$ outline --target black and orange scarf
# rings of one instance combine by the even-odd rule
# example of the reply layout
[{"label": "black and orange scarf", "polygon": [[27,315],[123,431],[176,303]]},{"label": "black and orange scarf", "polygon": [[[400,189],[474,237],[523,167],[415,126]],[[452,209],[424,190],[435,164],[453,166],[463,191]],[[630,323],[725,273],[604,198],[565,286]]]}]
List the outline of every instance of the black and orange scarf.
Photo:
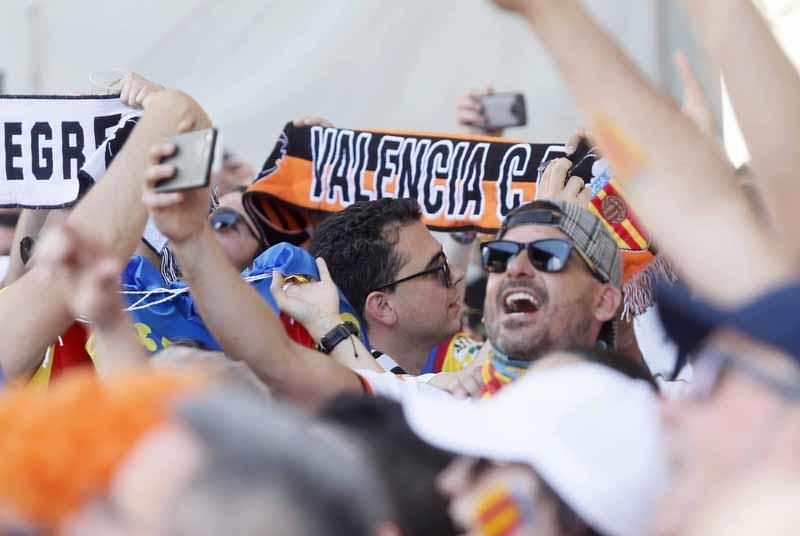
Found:
[{"label": "black and orange scarf", "polygon": [[[494,234],[510,210],[535,199],[537,182],[544,162],[566,155],[562,144],[533,144],[499,138],[401,131],[352,130],[317,126],[296,127],[288,123],[257,178],[244,195],[244,205],[263,234],[294,243],[307,238],[309,230],[308,212],[334,213],[356,202],[387,197],[418,199],[424,222],[431,229],[443,231],[475,230]],[[650,240],[628,204],[622,188],[615,180],[607,166],[598,165],[592,168],[590,182],[594,197],[588,208],[604,220],[623,253],[626,283],[654,259],[649,250]]]}]

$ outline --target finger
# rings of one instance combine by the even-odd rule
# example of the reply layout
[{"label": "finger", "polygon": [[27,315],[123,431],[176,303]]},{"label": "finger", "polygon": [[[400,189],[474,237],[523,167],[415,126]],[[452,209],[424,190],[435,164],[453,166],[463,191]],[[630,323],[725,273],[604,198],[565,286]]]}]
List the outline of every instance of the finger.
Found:
[{"label": "finger", "polygon": [[304,124],[307,126],[316,126],[333,127],[333,125],[326,119],[322,117],[309,117],[304,120]]},{"label": "finger", "polygon": [[141,107],[142,104],[149,91],[149,87],[143,86],[138,91],[133,99],[133,101],[136,105]]},{"label": "finger", "polygon": [[576,176],[572,176],[567,182],[564,188],[564,194],[570,198],[577,198],[583,188],[585,184],[582,178]]},{"label": "finger", "polygon": [[281,309],[281,303],[284,303],[284,296],[283,283],[284,279],[281,273],[277,270],[273,270],[272,275],[272,280],[270,286],[270,291],[277,304],[278,304]]},{"label": "finger", "polygon": [[158,164],[165,158],[174,154],[176,150],[175,144],[168,142],[164,142],[152,146],[148,153],[148,157],[153,164]]},{"label": "finger", "polygon": [[484,89],[484,94],[488,96],[489,95],[493,95],[495,94],[495,90],[493,86],[490,84],[488,84]]},{"label": "finger", "polygon": [[482,388],[481,384],[471,375],[465,375],[460,378],[460,382],[464,389],[467,394],[471,397],[475,398],[480,396]]},{"label": "finger", "polygon": [[327,282],[332,280],[332,278],[329,271],[325,260],[321,257],[317,257],[315,260],[320,276],[320,282]]},{"label": "finger", "polygon": [[481,127],[485,125],[485,119],[484,115],[480,112],[469,110],[464,109],[459,111],[458,117],[459,123],[474,126]]},{"label": "finger", "polygon": [[578,195],[577,198],[578,203],[583,206],[587,205],[591,202],[592,196],[592,190],[587,185],[583,189]]},{"label": "finger", "polygon": [[145,177],[146,185],[150,188],[155,187],[159,181],[171,178],[175,175],[176,169],[174,165],[170,164],[157,164],[147,168],[145,172]]},{"label": "finger", "polygon": [[451,395],[458,399],[466,399],[470,397],[470,396],[466,389],[459,383],[452,388],[450,390]]},{"label": "finger", "polygon": [[551,196],[553,191],[551,175],[552,175],[552,165],[548,164],[545,168],[537,184],[536,193],[536,199],[545,199]]},{"label": "finger", "polygon": [[120,93],[120,99],[123,103],[127,104],[129,96],[132,83],[130,75],[125,77],[122,83]]},{"label": "finger", "polygon": [[550,164],[551,170],[551,174],[555,181],[561,186],[563,186],[567,178],[567,174],[573,163],[567,158],[557,158]]},{"label": "finger", "polygon": [[158,193],[151,191],[146,191],[142,197],[143,204],[151,210],[156,210],[169,208],[184,202],[184,196],[181,192],[169,193]]},{"label": "finger", "polygon": [[572,155],[576,150],[582,138],[585,138],[587,135],[585,130],[579,130],[572,135],[568,140],[565,145],[565,151],[567,155]]},{"label": "finger", "polygon": [[195,126],[195,118],[191,117],[183,120],[179,123],[178,128],[179,133],[184,133],[189,132],[193,130]]},{"label": "finger", "polygon": [[460,97],[457,101],[456,106],[457,110],[470,110],[478,112],[482,111],[482,106],[479,99],[477,97],[473,97],[466,95]]}]

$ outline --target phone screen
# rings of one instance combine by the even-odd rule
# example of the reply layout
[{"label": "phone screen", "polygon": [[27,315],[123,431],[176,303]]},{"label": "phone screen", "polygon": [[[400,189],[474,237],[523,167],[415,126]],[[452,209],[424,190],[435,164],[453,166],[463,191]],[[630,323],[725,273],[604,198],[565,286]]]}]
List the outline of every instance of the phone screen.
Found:
[{"label": "phone screen", "polygon": [[504,93],[502,94],[489,95],[481,98],[481,102],[486,120],[485,128],[491,130],[525,125],[527,121],[524,95],[517,93]]}]

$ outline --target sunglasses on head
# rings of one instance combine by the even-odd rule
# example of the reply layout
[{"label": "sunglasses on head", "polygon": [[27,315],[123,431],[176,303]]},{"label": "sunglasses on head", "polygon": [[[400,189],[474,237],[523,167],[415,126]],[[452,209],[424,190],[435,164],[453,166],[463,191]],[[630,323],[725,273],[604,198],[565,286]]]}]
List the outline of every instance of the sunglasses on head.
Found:
[{"label": "sunglasses on head", "polygon": [[481,245],[482,261],[484,269],[490,273],[502,273],[506,271],[508,263],[521,252],[525,250],[532,265],[539,271],[550,273],[561,272],[566,266],[573,248],[573,244],[570,240],[558,239],[544,239],[528,243],[523,243],[507,240],[496,240],[487,242]]},{"label": "sunglasses on head", "polygon": [[399,279],[387,284],[374,288],[373,291],[378,291],[387,289],[396,285],[413,279],[431,274],[440,273],[440,281],[444,288],[450,288],[453,286],[452,273],[446,257],[441,253],[442,263],[435,267],[424,270]]},{"label": "sunglasses on head", "polygon": [[246,227],[255,240],[261,243],[261,240],[258,235],[247,222],[243,215],[234,209],[227,207],[219,207],[211,214],[210,221],[212,228],[216,231],[220,231],[232,228],[234,228],[239,221]]}]

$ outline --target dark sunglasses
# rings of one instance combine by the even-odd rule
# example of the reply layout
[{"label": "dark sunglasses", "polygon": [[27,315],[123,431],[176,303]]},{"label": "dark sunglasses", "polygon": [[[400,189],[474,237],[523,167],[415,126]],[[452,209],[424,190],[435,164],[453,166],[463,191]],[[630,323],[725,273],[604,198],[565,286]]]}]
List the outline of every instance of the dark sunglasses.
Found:
[{"label": "dark sunglasses", "polygon": [[780,377],[751,361],[713,349],[706,349],[693,360],[692,398],[699,400],[707,400],[717,391],[728,373],[734,369],[740,372],[753,381],[779,394],[782,398],[796,402],[800,401],[800,382],[789,382],[786,378]]},{"label": "dark sunglasses", "polygon": [[227,207],[220,207],[213,211],[210,217],[210,221],[212,228],[216,231],[220,231],[232,228],[234,228],[239,221],[245,226],[256,241],[260,243],[262,242],[259,236],[247,222],[243,215],[234,209]]},{"label": "dark sunglasses", "polygon": [[442,254],[443,261],[439,266],[424,270],[375,288],[371,291],[378,291],[387,289],[396,285],[413,279],[431,274],[440,273],[440,281],[444,288],[451,288],[453,285],[451,270],[446,257]]},{"label": "dark sunglasses", "polygon": [[545,239],[527,243],[521,243],[508,240],[497,240],[487,242],[481,245],[482,260],[484,269],[490,273],[502,273],[506,271],[508,263],[522,251],[526,250],[531,264],[539,271],[550,273],[561,272],[566,266],[573,248],[573,244],[570,240],[558,239]]}]

